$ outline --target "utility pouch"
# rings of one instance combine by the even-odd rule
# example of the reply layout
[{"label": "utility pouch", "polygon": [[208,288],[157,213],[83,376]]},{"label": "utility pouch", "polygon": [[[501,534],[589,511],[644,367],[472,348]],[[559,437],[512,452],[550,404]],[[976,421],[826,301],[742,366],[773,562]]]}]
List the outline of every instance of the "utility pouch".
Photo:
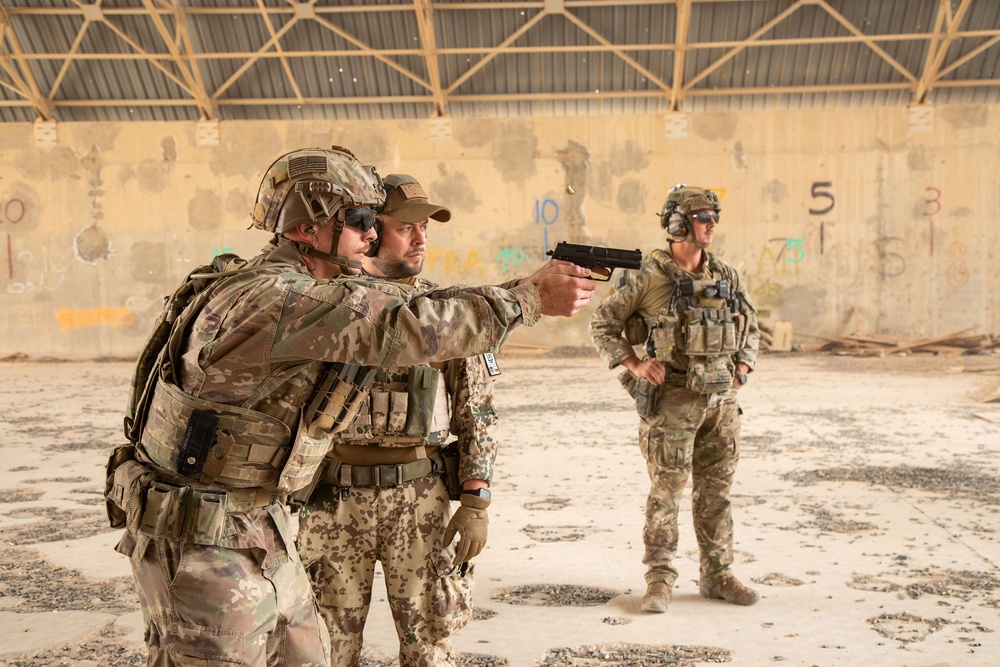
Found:
[{"label": "utility pouch", "polygon": [[331,448],[331,434],[322,432],[317,433],[311,429],[300,427],[296,433],[291,449],[279,474],[275,488],[275,492],[279,494],[286,494],[295,492],[304,487],[308,486],[313,479],[326,454]]},{"label": "utility pouch", "polygon": [[362,366],[343,364],[332,364],[318,385],[303,415],[303,424],[315,433],[336,433],[343,430],[354,420],[361,405],[367,396],[374,374],[374,370]]},{"label": "utility pouch", "polygon": [[636,398],[636,390],[638,379],[627,369],[625,369],[618,375],[618,379],[628,393],[633,399]]},{"label": "utility pouch", "polygon": [[388,430],[390,406],[391,402],[389,391],[374,390],[370,396],[371,428],[373,434],[378,435],[384,435]]},{"label": "utility pouch", "polygon": [[459,500],[462,491],[461,484],[459,477],[459,454],[457,442],[452,442],[440,449],[438,453],[442,457],[444,465],[444,480],[451,500]]},{"label": "utility pouch", "polygon": [[706,345],[706,325],[699,319],[692,318],[687,323],[685,328],[687,345],[684,351],[688,356],[702,356],[710,353],[717,352],[717,350],[710,350]]},{"label": "utility pouch", "polygon": [[705,340],[704,345],[704,349],[710,352],[721,353],[723,350],[724,328],[721,322],[711,320],[705,323],[704,330],[704,334]]},{"label": "utility pouch", "polygon": [[641,418],[646,419],[652,418],[656,414],[658,401],[660,394],[660,387],[649,382],[643,378],[639,378],[636,383],[635,395],[637,412]]},{"label": "utility pouch", "polygon": [[722,353],[734,353],[740,349],[737,346],[736,323],[731,320],[722,323],[723,329]]},{"label": "utility pouch", "polygon": [[126,528],[133,536],[138,528],[143,506],[144,493],[154,479],[154,473],[135,459],[135,447],[130,444],[114,448],[107,465],[107,474],[105,487],[106,508],[111,528]]},{"label": "utility pouch", "polygon": [[185,540],[200,545],[214,545],[218,544],[223,534],[226,523],[227,511],[227,496],[225,492],[195,489],[191,489],[189,494],[188,503],[185,513],[185,525],[181,534]]},{"label": "utility pouch", "polygon": [[654,324],[649,330],[646,342],[646,352],[649,357],[668,363],[674,360],[677,343],[677,329],[679,325],[677,315],[670,313],[661,313],[657,318]]},{"label": "utility pouch", "polygon": [[408,397],[406,392],[392,391],[388,393],[388,405],[386,425],[386,432],[390,434],[394,434],[402,432],[406,425],[408,420]]},{"label": "utility pouch", "polygon": [[687,372],[686,381],[686,387],[693,392],[700,394],[720,393],[726,391],[732,386],[735,368],[733,362],[726,357],[719,356],[717,357],[691,357]]},{"label": "utility pouch", "polygon": [[193,490],[185,486],[178,486],[161,481],[155,481],[147,491],[145,506],[139,528],[143,532],[154,537],[163,537],[173,539],[180,539],[183,533],[187,495]]},{"label": "utility pouch", "polygon": [[406,416],[404,434],[413,437],[427,437],[431,432],[436,398],[441,375],[440,371],[430,366],[417,366],[409,369],[408,375]]},{"label": "utility pouch", "polygon": [[308,503],[321,480],[327,467],[331,462],[329,458],[325,458],[318,466],[316,472],[308,484],[292,492],[287,496],[286,503],[293,508],[300,508]]}]

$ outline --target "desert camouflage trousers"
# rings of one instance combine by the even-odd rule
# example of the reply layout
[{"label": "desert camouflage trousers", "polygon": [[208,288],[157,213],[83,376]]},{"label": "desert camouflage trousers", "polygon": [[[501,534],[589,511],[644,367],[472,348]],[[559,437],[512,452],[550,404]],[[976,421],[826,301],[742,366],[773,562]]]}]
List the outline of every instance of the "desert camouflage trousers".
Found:
[{"label": "desert camouflage trousers", "polygon": [[646,461],[651,484],[647,502],[643,539],[645,547],[643,562],[647,567],[646,584],[660,581],[672,586],[679,574],[672,564],[677,552],[679,506],[689,475],[692,479],[692,510],[694,527],[700,554],[700,576],[714,578],[728,570],[733,560],[733,524],[729,496],[739,456],[741,410],[736,401],[736,390],[704,395],[695,394],[683,387],[665,385],[661,393],[656,416],[640,421],[639,439],[640,449]]},{"label": "desert camouflage trousers", "polygon": [[307,576],[294,548],[290,514],[284,506],[275,504],[246,515],[231,515],[241,536],[269,548],[238,548],[198,545],[167,538],[125,533],[115,550],[130,557],[145,622],[149,667],[242,665],[256,667],[330,667],[328,633],[318,613]]},{"label": "desert camouflage trousers", "polygon": [[300,514],[299,549],[310,577],[321,612],[330,628],[332,662],[339,667],[359,666],[363,632],[371,601],[376,560],[382,563],[388,600],[400,644],[399,663],[401,667],[455,666],[456,660],[449,637],[468,623],[472,610],[473,565],[463,569],[452,567],[455,547],[442,545],[444,531],[451,514],[449,497],[442,478],[424,477],[392,487],[352,487],[344,500],[339,487],[320,486]]}]

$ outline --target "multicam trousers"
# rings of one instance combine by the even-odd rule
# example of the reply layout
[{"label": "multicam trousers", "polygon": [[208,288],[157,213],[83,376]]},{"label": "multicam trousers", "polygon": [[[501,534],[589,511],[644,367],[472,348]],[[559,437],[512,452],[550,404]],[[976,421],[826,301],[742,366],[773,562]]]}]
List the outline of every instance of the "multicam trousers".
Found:
[{"label": "multicam trousers", "polygon": [[307,576],[293,546],[289,513],[282,505],[271,505],[250,515],[232,515],[241,535],[257,534],[259,543],[273,545],[270,549],[205,546],[162,537],[125,533],[115,550],[130,557],[145,621],[149,667],[229,665],[260,667],[330,667],[328,634],[316,608]]},{"label": "multicam trousers", "polygon": [[683,387],[663,385],[656,416],[640,420],[639,445],[647,464],[651,485],[648,497],[643,538],[645,549],[643,563],[647,565],[646,583],[664,582],[672,586],[679,574],[672,564],[678,546],[678,512],[681,499],[689,475],[693,478],[692,501],[693,522],[700,553],[700,576],[712,578],[717,577],[729,568],[733,560],[733,524],[729,496],[739,456],[741,410],[737,403],[735,389],[715,394],[697,395]]},{"label": "multicam trousers", "polygon": [[443,479],[427,476],[392,487],[352,487],[344,500],[339,486],[320,486],[300,514],[299,549],[313,585],[320,611],[329,624],[333,664],[345,667],[359,666],[363,631],[371,600],[376,561],[382,562],[389,604],[400,643],[399,660],[401,667],[455,666],[456,662],[449,637],[468,623],[472,610],[473,565],[466,570],[453,567],[454,547],[442,545],[444,530],[451,516],[450,503]]}]

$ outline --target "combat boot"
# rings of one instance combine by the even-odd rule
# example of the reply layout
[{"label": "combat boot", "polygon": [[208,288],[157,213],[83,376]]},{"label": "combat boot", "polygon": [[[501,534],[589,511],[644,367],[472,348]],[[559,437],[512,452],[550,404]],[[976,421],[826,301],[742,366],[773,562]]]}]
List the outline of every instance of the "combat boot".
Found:
[{"label": "combat boot", "polygon": [[656,613],[665,613],[672,597],[671,588],[666,582],[654,582],[648,585],[646,593],[643,598],[641,607],[642,611]]},{"label": "combat boot", "polygon": [[701,596],[710,599],[721,599],[733,604],[746,606],[753,605],[761,599],[760,593],[744,585],[731,574],[715,578],[701,577],[700,592]]}]

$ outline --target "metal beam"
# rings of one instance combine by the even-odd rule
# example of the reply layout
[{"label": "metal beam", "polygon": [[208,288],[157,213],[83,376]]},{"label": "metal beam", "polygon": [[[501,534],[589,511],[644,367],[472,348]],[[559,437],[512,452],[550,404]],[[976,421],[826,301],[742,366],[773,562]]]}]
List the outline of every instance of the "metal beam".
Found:
[{"label": "metal beam", "polygon": [[[298,104],[302,103],[302,95],[294,75],[291,70],[287,58],[284,56],[280,40],[276,36],[276,31],[264,4],[264,0],[257,0],[257,4],[260,10],[263,21],[272,40],[274,51],[278,54],[281,66],[287,77],[294,93]],[[293,24],[300,20],[300,16],[312,17],[316,15],[308,10],[313,10],[316,0],[310,0],[309,2],[300,4],[302,11],[297,10],[293,18],[290,23]]]},{"label": "metal beam", "polygon": [[611,44],[606,38],[570,12],[563,12],[565,18],[603,45],[611,48],[612,52],[625,62],[641,73],[658,86],[665,92],[670,91],[670,86],[657,76],[625,53],[622,47]]},{"label": "metal beam", "polygon": [[[249,0],[238,7],[191,7],[186,0],[143,0],[132,7],[105,7],[102,0],[73,0],[74,7],[6,7],[0,2],[0,87],[22,99],[0,102],[0,107],[32,107],[39,117],[50,121],[58,108],[135,106],[197,108],[202,119],[218,119],[220,107],[240,106],[416,104],[429,107],[431,115],[446,115],[454,102],[616,99],[662,99],[672,111],[682,107],[686,98],[910,90],[913,103],[923,103],[934,88],[995,87],[994,80],[943,80],[959,68],[1000,44],[1000,28],[959,29],[975,4],[997,0],[939,0],[936,23],[919,33],[867,34],[831,6],[831,0],[625,0],[490,0],[453,2],[422,0],[391,4],[325,4],[314,0]],[[896,82],[748,88],[705,88],[705,79],[746,49],[843,44],[864,44],[899,73]],[[500,55],[611,53],[652,82],[651,91],[608,90],[604,84],[596,94],[584,80],[575,91],[559,90],[562,82],[542,86],[556,89],[526,94],[456,95],[456,91]],[[308,96],[296,80],[293,59],[374,59],[426,90],[428,94],[328,98]],[[65,92],[60,89],[80,61],[111,62],[117,61],[146,62],[179,88],[178,99],[88,100],[55,100]],[[623,42],[612,42],[601,25],[581,12],[586,9],[651,6],[674,7],[676,16],[673,43],[628,43],[642,37],[638,34]],[[691,29],[699,6],[721,4],[779,6],[777,15],[742,40],[692,41]],[[268,41],[254,52],[211,52],[194,50],[198,17],[254,18]],[[525,21],[497,45],[440,46],[451,36],[440,28],[458,12],[487,12],[501,17],[514,10],[523,14],[518,21]],[[25,53],[11,25],[11,15],[20,29],[30,17],[79,18],[82,23],[66,53]],[[415,15],[420,48],[409,48],[409,34],[400,48],[372,48],[363,38],[342,28],[342,19],[374,19],[392,12]],[[258,62],[277,58],[289,83],[289,97],[219,99]],[[848,34],[764,39],[765,34],[806,4],[818,7],[847,29]],[[547,16],[562,16],[595,43],[566,45],[513,45]],[[314,21],[347,42],[348,48],[290,51],[284,49],[288,29],[302,21]],[[91,25],[100,21],[131,48],[127,53],[80,53],[93,39]],[[920,73],[910,71],[882,48],[888,43],[915,42],[928,49]],[[441,81],[442,56],[473,55],[474,64],[449,83]],[[710,48],[724,53],[686,81],[687,56]],[[646,69],[634,56],[642,52],[672,52],[671,71]],[[167,48],[145,44],[146,27],[132,35],[123,26],[144,16]],[[244,60],[221,86],[202,77],[233,60]],[[427,77],[399,64],[403,58],[422,57]],[[42,92],[31,73],[56,71],[47,91]]]},{"label": "metal beam", "polygon": [[437,46],[432,4],[429,0],[414,0],[414,8],[422,47],[421,51],[424,58],[427,69],[430,87],[435,101],[435,116],[447,116],[447,97],[442,88],[438,63]]},{"label": "metal beam", "polygon": [[[951,0],[940,0],[935,26],[935,32],[929,48],[924,70],[914,92],[913,99],[913,104],[923,104],[931,89],[932,85],[941,75],[940,71],[947,52],[955,40],[955,34],[969,7],[971,0],[963,0],[961,4],[953,14]],[[947,32],[941,36],[941,26],[943,22],[947,22]]]},{"label": "metal beam", "polygon": [[[0,59],[0,66],[11,79],[11,84],[3,83],[4,86],[28,100],[40,119],[46,121],[55,120],[52,107],[40,90],[26,62],[22,60],[13,60],[3,55]],[[10,14],[0,1],[0,46],[4,36],[15,55],[25,55],[10,20]],[[13,62],[17,62],[16,70]]]},{"label": "metal beam", "polygon": [[680,107],[682,99],[686,53],[688,49],[688,35],[690,27],[690,20],[691,4],[690,0],[679,0],[677,7],[677,13],[675,29],[675,41],[677,48],[674,55],[673,77],[669,107],[669,111],[677,111]]},{"label": "metal beam", "polygon": [[151,0],[142,0],[144,5],[150,10],[150,17],[167,48],[171,56],[171,60],[182,76],[198,105],[202,120],[217,120],[216,112],[208,94],[196,65],[187,58],[191,45],[186,25],[183,8],[179,5],[179,0],[172,0],[173,19],[175,23],[176,35],[172,35],[163,20],[162,16],[156,12]]},{"label": "metal beam", "polygon": [[824,0],[815,0],[816,3],[821,6],[836,20],[853,34],[862,38],[864,43],[884,60],[911,82],[916,82],[916,77],[887,53],[886,51],[877,45],[871,37],[861,32],[858,28],[839,13]]},{"label": "metal beam", "polygon": [[508,46],[529,30],[541,20],[546,14],[543,7],[540,11],[517,30],[506,38],[499,46],[491,50],[468,70],[454,81],[446,90],[449,95],[467,80],[502,52]]},{"label": "metal beam", "polygon": [[685,93],[693,89],[694,85],[705,78],[714,71],[748,47],[756,39],[769,31],[775,26],[783,21],[804,4],[804,0],[798,0],[769,21],[763,26],[747,37],[743,43],[727,52],[684,85],[683,89]]},{"label": "metal beam", "polygon": [[[378,51],[373,49],[366,43],[325,19],[317,16],[315,20],[329,30],[357,47],[361,54],[375,58],[428,90],[432,90],[432,84],[422,78],[408,69],[387,57]],[[417,54],[422,53],[418,51]]]}]

